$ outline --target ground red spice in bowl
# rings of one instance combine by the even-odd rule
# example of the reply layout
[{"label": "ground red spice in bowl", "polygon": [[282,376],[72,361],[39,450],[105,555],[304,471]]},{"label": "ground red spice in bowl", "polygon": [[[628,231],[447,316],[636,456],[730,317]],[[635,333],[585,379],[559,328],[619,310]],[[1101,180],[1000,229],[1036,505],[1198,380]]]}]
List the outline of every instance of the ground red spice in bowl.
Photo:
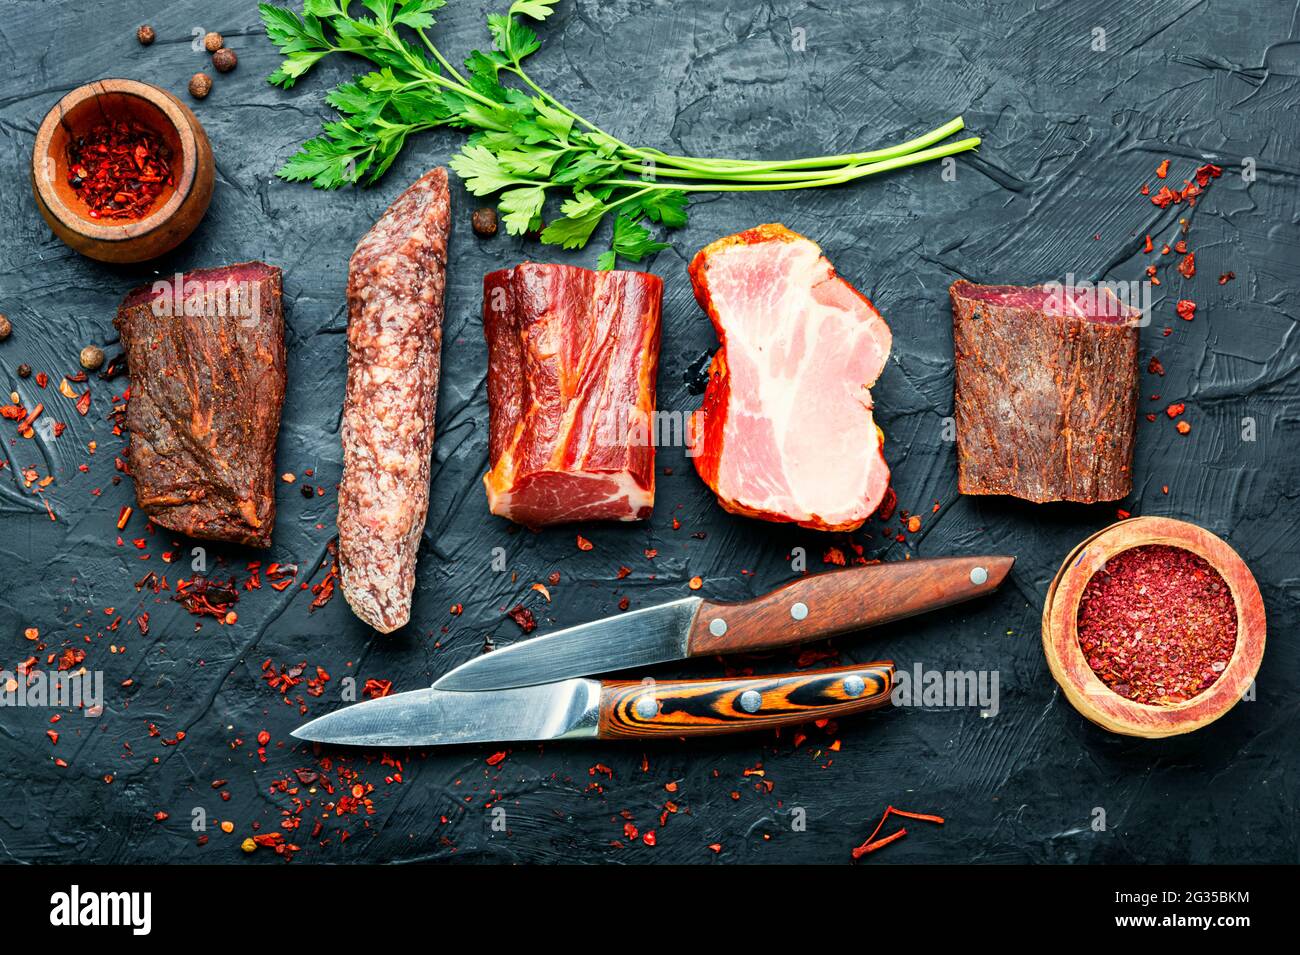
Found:
[{"label": "ground red spice in bowl", "polygon": [[1220,678],[1235,650],[1237,639],[1237,613],[1232,593],[1221,575],[1204,559],[1186,549],[1164,545],[1144,545],[1125,550],[1113,557],[1091,577],[1080,600],[1077,622],[1079,645],[1090,667],[1111,690],[1126,698],[1142,704],[1169,705],[1187,701],[1204,692]]}]

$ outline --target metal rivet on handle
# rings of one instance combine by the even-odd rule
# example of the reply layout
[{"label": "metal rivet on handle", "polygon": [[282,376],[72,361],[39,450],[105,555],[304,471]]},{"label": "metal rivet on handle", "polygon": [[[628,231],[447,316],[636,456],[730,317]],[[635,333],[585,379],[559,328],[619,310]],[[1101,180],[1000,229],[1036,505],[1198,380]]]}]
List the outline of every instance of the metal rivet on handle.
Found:
[{"label": "metal rivet on handle", "polygon": [[866,687],[865,682],[862,677],[855,675],[851,675],[844,680],[844,690],[847,696],[856,698],[864,692]]},{"label": "metal rivet on handle", "polygon": [[720,637],[727,632],[728,626],[725,620],[721,618],[715,618],[709,622],[709,630],[712,635]]},{"label": "metal rivet on handle", "polygon": [[740,696],[738,701],[741,708],[746,712],[752,714],[758,711],[762,702],[762,696],[758,691],[750,689],[743,692]]},{"label": "metal rivet on handle", "polygon": [[652,719],[658,714],[658,704],[656,698],[652,695],[643,695],[637,699],[634,705],[635,714],[641,719],[646,720]]},{"label": "metal rivet on handle", "polygon": [[971,570],[969,576],[972,583],[978,586],[986,583],[988,579],[988,572],[986,568],[978,566]]},{"label": "metal rivet on handle", "polygon": [[793,619],[798,620],[804,620],[808,615],[809,610],[806,604],[802,602],[797,602],[791,606],[790,612]]}]

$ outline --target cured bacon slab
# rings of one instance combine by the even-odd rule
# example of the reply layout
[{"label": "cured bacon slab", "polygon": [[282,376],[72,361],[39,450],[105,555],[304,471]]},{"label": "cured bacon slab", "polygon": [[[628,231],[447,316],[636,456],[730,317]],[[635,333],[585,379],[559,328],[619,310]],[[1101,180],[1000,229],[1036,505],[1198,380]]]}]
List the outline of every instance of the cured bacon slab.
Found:
[{"label": "cured bacon slab", "polygon": [[728,511],[773,521],[791,522],[817,530],[842,531],[858,528],[877,508],[889,485],[889,470],[883,455],[883,437],[874,422],[870,390],[883,369],[893,339],[888,326],[870,301],[836,274],[816,243],[778,224],[767,224],[714,242],[696,254],[689,269],[697,301],[709,314],[722,345],[713,358],[703,404],[690,419],[696,469]]},{"label": "cured bacon slab", "polygon": [[1037,502],[1054,501],[1099,502],[1123,498],[1131,489],[1138,378],[1138,310],[1124,304],[1108,290],[1047,285],[1033,287],[983,286],[960,280],[950,287],[954,318],[955,408],[960,492],[975,495],[1006,494]]},{"label": "cured bacon slab", "polygon": [[348,372],[342,428],[344,467],[339,493],[339,561],[342,592],[358,617],[385,634],[402,626],[409,620],[418,547],[426,520],[440,358],[450,208],[446,169],[434,168],[400,195],[357,245],[349,264]]},{"label": "cured bacon slab", "polygon": [[483,323],[489,351],[488,387],[491,470],[483,477],[491,512],[530,527],[585,520],[638,520],[650,517],[654,499],[654,453],[653,432],[660,333],[662,282],[656,275],[624,271],[596,272],[573,266],[528,263],[484,276]]},{"label": "cured bacon slab", "polygon": [[275,514],[275,452],[285,387],[285,352],[280,269],[258,261],[184,273],[136,288],[125,297],[115,319],[128,362],[132,388],[125,419],[130,433],[128,464],[135,483],[137,503],[155,525],[196,537],[260,547],[270,547]]}]

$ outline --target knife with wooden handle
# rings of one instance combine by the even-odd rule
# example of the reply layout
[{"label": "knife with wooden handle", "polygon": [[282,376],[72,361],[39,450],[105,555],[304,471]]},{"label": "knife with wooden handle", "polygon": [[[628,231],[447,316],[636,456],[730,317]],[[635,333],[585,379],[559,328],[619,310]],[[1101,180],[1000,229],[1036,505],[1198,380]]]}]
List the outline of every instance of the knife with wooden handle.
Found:
[{"label": "knife with wooden handle", "polygon": [[575,679],[540,685],[483,692],[445,691],[433,688],[400,693],[348,706],[312,721],[292,733],[303,740],[340,745],[399,747],[468,743],[579,739],[641,739],[714,735],[836,718],[887,705],[892,691],[894,668],[892,662],[877,662],[769,676],[636,682]]},{"label": "knife with wooden handle", "polygon": [[848,568],[799,578],[763,596],[736,603],[719,603],[694,596],[528,639],[467,661],[434,683],[436,689],[466,691],[514,688],[701,656],[769,649],[816,640],[893,621],[977,597],[995,590],[1011,570],[1014,556],[978,556],[922,559]]}]

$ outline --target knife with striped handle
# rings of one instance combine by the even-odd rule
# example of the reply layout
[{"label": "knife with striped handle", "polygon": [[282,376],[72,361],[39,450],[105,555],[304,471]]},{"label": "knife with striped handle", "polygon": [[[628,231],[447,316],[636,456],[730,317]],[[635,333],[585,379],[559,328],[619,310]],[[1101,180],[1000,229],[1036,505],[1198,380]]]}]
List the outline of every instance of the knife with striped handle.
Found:
[{"label": "knife with striped handle", "polygon": [[351,705],[316,719],[293,731],[296,738],[326,744],[383,747],[412,747],[451,744],[572,739],[640,739],[715,735],[840,717],[887,705],[893,688],[893,662],[876,662],[769,676],[639,682],[578,679],[511,689],[477,692],[446,691],[433,688],[404,692]]}]

